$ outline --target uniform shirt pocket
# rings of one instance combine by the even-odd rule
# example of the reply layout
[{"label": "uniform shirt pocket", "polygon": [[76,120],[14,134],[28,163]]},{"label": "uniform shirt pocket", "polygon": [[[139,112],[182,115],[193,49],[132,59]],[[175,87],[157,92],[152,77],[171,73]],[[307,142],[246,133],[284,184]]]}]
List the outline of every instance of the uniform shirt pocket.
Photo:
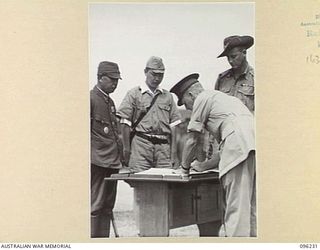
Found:
[{"label": "uniform shirt pocket", "polygon": [[169,112],[170,110],[170,106],[166,104],[159,104],[159,108],[162,110],[167,111]]},{"label": "uniform shirt pocket", "polygon": [[146,106],[148,105],[143,103],[139,103],[135,105],[134,104],[135,109],[139,112],[146,112],[148,106]]},{"label": "uniform shirt pocket", "polygon": [[112,133],[111,128],[112,130],[110,123],[105,120],[105,119],[98,115],[97,115],[93,117],[92,130],[93,135],[100,137],[107,137]]},{"label": "uniform shirt pocket", "polygon": [[168,104],[164,104],[160,103],[159,105],[158,103],[159,111],[160,109],[159,116],[160,121],[165,122],[163,123],[169,124],[170,112],[170,106]]},{"label": "uniform shirt pocket", "polygon": [[254,89],[254,85],[250,84],[243,83],[245,84],[241,84],[238,89],[238,94],[235,96],[237,97],[246,105],[251,112],[254,111],[254,97],[255,93]]},{"label": "uniform shirt pocket", "polygon": [[241,93],[245,95],[252,96],[254,95],[254,86],[249,84],[241,84],[238,90]]}]

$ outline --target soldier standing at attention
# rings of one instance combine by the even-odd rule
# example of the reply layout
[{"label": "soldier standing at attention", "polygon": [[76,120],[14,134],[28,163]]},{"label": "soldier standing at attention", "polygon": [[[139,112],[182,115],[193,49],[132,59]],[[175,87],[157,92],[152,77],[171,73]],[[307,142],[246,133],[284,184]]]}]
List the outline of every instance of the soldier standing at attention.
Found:
[{"label": "soldier standing at attention", "polygon": [[122,143],[119,137],[118,124],[114,102],[109,95],[116,89],[119,79],[121,79],[118,65],[112,62],[104,61],[99,64],[98,69],[97,83],[94,88],[90,91],[90,107],[91,129],[91,237],[109,237],[111,215],[115,202],[117,187],[117,181],[112,181],[105,182],[104,178],[118,172],[121,167]]},{"label": "soldier standing at attention", "polygon": [[[146,79],[144,83],[129,90],[123,100],[118,110],[117,114],[121,119],[120,121],[124,147],[124,164],[128,166],[131,172],[138,172],[153,168],[172,168],[174,165],[179,166],[176,148],[175,126],[180,123],[180,114],[170,92],[159,87],[164,77],[165,68],[162,59],[153,55],[147,62],[144,72]],[[130,131],[131,135],[132,140],[130,140]]]},{"label": "soldier standing at attention", "polygon": [[[218,58],[226,56],[231,67],[232,68],[220,74],[217,79],[215,85],[215,90],[218,90],[232,96],[236,97],[242,101],[250,111],[253,115],[255,110],[255,105],[254,101],[255,97],[254,82],[254,70],[249,64],[247,60],[247,49],[251,47],[254,43],[254,38],[250,36],[230,36],[224,39],[224,50],[218,57]],[[214,151],[217,151],[217,145],[214,141],[213,137],[210,135],[209,140],[208,158],[210,159]]]},{"label": "soldier standing at attention", "polygon": [[218,57],[218,58],[226,56],[231,67],[231,68],[224,72],[219,75],[215,85],[215,89],[223,92],[229,95],[234,96],[240,99],[248,108],[253,114],[255,109],[254,99],[255,95],[254,88],[254,70],[249,64],[247,60],[247,49],[253,45],[254,41],[253,37],[249,36],[231,36],[224,39],[224,50]]}]

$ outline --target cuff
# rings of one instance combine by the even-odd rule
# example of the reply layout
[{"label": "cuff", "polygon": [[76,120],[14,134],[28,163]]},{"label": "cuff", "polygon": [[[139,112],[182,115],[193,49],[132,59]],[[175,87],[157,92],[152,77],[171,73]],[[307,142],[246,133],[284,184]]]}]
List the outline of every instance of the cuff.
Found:
[{"label": "cuff", "polygon": [[120,123],[125,124],[127,124],[130,128],[132,124],[131,121],[128,120],[124,118],[121,118],[120,121]]},{"label": "cuff", "polygon": [[168,125],[171,127],[171,128],[176,126],[180,124],[181,122],[180,118],[179,120],[175,121]]}]

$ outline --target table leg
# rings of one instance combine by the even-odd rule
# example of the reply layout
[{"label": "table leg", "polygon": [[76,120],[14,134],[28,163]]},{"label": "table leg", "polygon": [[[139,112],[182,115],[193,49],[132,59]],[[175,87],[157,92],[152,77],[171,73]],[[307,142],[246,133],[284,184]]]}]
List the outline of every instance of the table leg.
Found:
[{"label": "table leg", "polygon": [[168,213],[169,215],[168,206],[168,184],[159,182],[154,182],[150,183],[140,183],[134,186],[134,207],[136,222],[139,229],[139,236],[144,237],[165,237],[169,236],[169,220]]}]

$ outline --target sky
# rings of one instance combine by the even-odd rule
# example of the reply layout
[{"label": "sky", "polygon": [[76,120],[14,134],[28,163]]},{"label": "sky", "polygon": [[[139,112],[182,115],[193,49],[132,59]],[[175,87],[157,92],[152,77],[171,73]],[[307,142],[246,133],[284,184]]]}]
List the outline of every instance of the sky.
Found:
[{"label": "sky", "polygon": [[[163,80],[160,86],[168,90],[176,83],[184,77],[192,73],[200,73],[199,81],[203,84],[205,89],[213,89],[218,74],[230,68],[226,57],[216,58],[223,50],[223,39],[232,35],[255,35],[255,10],[254,3],[129,3],[97,3],[89,5],[89,90],[97,83],[97,68],[100,61],[112,61],[118,63],[122,78],[119,82],[117,89],[111,95],[118,108],[127,91],[133,87],[145,84],[144,68],[148,59],[152,56],[158,56],[162,58],[166,69]],[[254,46],[247,50],[248,61],[254,68],[255,62]]]}]

